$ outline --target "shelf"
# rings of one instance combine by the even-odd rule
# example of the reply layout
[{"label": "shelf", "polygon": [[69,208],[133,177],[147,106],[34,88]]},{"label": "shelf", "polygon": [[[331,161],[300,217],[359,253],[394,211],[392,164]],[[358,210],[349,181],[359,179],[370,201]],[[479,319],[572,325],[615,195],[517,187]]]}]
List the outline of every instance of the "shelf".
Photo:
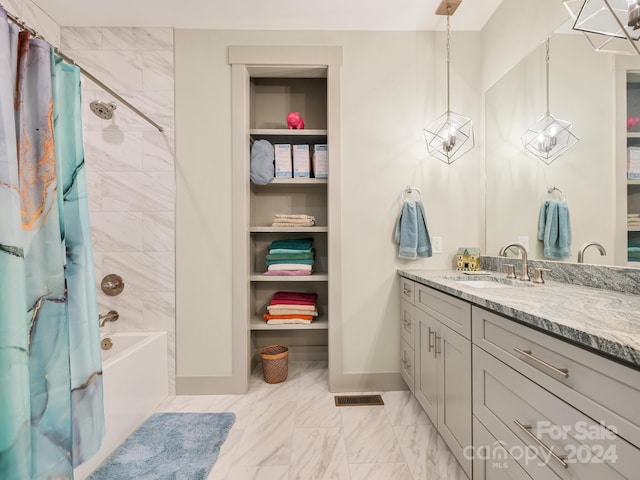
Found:
[{"label": "shelf", "polygon": [[[319,136],[327,136],[327,129],[250,129],[250,135],[261,136],[291,136],[296,137]],[[640,137],[640,133],[638,133],[639,138]]]},{"label": "shelf", "polygon": [[306,276],[266,276],[262,274],[258,273],[252,273],[248,279],[252,282],[328,282],[328,274],[314,274]]},{"label": "shelf", "polygon": [[640,185],[640,179],[631,179],[633,180],[627,179],[627,185]]},{"label": "shelf", "polygon": [[631,227],[627,227],[627,231],[630,232],[640,232],[640,226],[635,226]]},{"label": "shelf", "polygon": [[249,233],[288,233],[292,232],[297,233],[324,233],[328,232],[328,227],[324,226],[306,227],[283,227],[261,226],[253,226],[249,228]]},{"label": "shelf", "polygon": [[324,185],[328,184],[328,179],[314,178],[274,178],[268,185]]},{"label": "shelf", "polygon": [[322,330],[328,330],[328,319],[325,317],[320,317],[312,322],[308,325],[296,324],[274,325],[268,325],[264,319],[260,317],[253,317],[250,321],[250,328],[252,331],[257,330]]}]

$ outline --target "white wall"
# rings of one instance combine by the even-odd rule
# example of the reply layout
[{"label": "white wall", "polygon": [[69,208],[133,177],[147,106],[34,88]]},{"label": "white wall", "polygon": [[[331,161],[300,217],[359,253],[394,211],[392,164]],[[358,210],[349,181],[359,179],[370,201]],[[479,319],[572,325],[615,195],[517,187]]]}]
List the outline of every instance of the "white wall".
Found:
[{"label": "white wall", "polygon": [[484,91],[489,88],[537,46],[544,42],[546,38],[570,17],[561,0],[503,0],[482,30],[482,75],[481,79]]},{"label": "white wall", "polygon": [[[481,218],[482,144],[476,137],[476,148],[450,167],[428,156],[421,129],[446,110],[444,35],[431,32],[270,32],[176,30],[177,207],[177,376],[223,376],[232,374],[231,337],[231,186],[230,68],[226,60],[229,45],[337,45],[343,47],[342,89],[342,300],[343,356],[345,373],[398,372],[399,338],[396,269],[401,268],[450,268],[457,247],[480,245]],[[399,260],[392,238],[403,188],[410,184],[421,189],[431,235],[444,237],[444,254],[413,262]],[[452,37],[452,110],[472,117],[477,125],[481,124],[480,57],[479,33],[455,32]]]}]

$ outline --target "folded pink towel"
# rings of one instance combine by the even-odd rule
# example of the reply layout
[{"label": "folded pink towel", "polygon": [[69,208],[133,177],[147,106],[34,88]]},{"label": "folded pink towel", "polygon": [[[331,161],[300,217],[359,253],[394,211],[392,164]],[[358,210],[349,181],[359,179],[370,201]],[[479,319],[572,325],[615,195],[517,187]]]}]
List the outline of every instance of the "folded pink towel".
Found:
[{"label": "folded pink towel", "polygon": [[264,272],[264,275],[269,276],[308,276],[312,274],[311,270],[269,270],[266,272]]},{"label": "folded pink towel", "polygon": [[317,294],[313,293],[293,292],[288,292],[281,291],[274,293],[269,305],[280,305],[284,304],[297,305],[315,305],[317,298]]}]

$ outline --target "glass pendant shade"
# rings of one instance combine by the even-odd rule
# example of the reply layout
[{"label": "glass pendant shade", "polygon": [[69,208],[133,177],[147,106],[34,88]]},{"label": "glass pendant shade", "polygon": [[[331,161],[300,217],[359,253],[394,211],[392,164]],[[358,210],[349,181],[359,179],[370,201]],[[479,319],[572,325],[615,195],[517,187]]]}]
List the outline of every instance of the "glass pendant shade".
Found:
[{"label": "glass pendant shade", "polygon": [[474,147],[473,127],[471,119],[451,111],[447,111],[433,122],[424,128],[424,134],[427,145],[428,151],[431,155],[448,164],[452,163]]},{"label": "glass pendant shade", "polygon": [[636,42],[640,39],[640,30],[638,26],[640,22],[640,6],[637,0],[564,0],[564,4],[574,20],[574,30],[583,32],[588,40],[596,51],[620,54],[627,54],[640,55],[640,48]]},{"label": "glass pendant shade", "polygon": [[447,15],[447,32],[446,43],[447,65],[447,111],[423,129],[428,151],[430,155],[448,164],[452,163],[474,147],[472,120],[469,118],[451,111],[450,106],[450,23],[451,5],[443,2],[441,6]]},{"label": "glass pendant shade", "polygon": [[526,130],[522,137],[523,144],[526,149],[546,164],[550,164],[580,140],[571,132],[573,126],[572,123],[558,119],[547,113]]},{"label": "glass pendant shade", "polygon": [[548,38],[545,43],[546,54],[545,55],[546,77],[546,113],[527,129],[521,138],[524,148],[546,164],[549,165],[580,140],[571,132],[573,124],[567,121],[558,119],[550,114],[549,103],[549,88],[550,41]]}]

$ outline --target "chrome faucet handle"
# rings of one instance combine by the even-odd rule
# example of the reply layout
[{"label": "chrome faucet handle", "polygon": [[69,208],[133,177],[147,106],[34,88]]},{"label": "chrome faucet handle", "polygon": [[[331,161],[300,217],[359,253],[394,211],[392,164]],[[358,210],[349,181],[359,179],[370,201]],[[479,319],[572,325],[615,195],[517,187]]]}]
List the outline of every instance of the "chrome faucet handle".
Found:
[{"label": "chrome faucet handle", "polygon": [[534,278],[533,283],[539,284],[543,284],[545,283],[543,277],[543,272],[551,272],[551,269],[538,267],[534,269]]},{"label": "chrome faucet handle", "polygon": [[513,264],[503,264],[503,269],[506,269],[507,273],[507,277],[505,278],[514,279],[516,278],[515,271],[515,265]]}]

